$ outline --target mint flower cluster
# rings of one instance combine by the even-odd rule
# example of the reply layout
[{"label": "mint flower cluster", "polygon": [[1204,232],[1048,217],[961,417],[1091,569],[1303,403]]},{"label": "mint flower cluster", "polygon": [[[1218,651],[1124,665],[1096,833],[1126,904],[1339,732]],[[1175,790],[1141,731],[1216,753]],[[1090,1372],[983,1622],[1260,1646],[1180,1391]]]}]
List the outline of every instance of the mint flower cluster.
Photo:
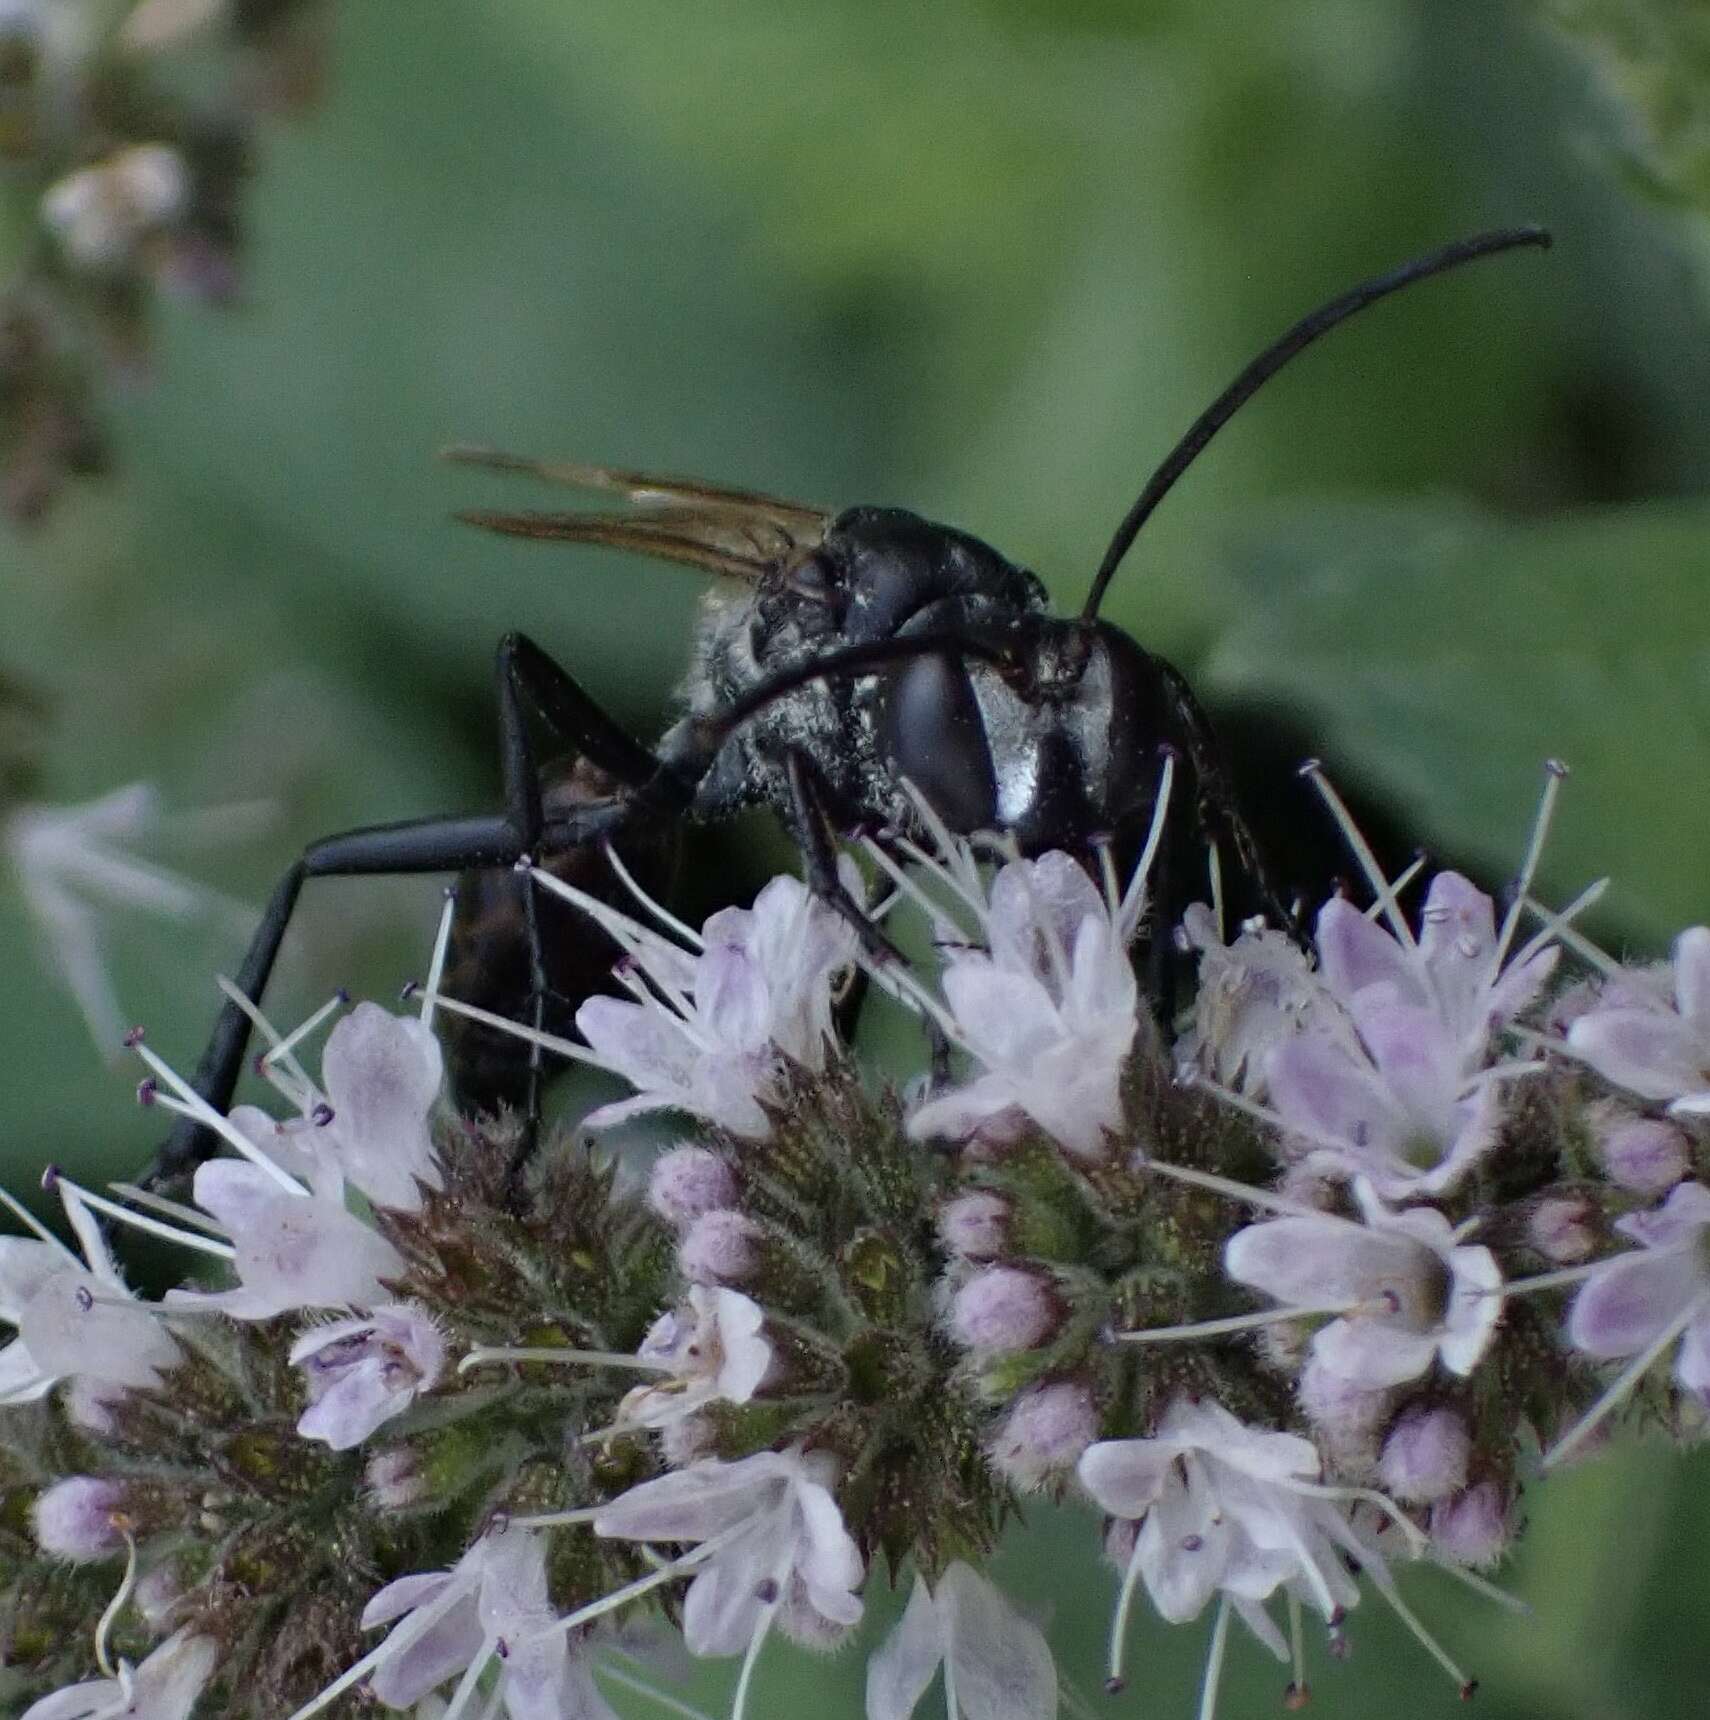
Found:
[{"label": "mint flower cluster", "polygon": [[[1306,772],[1345,832],[1367,887],[1319,908],[1309,945],[1261,921],[1226,928],[1216,896],[1163,925],[1147,881],[1172,800],[1166,760],[1147,847],[1126,879],[1112,854],[1019,856],[1002,838],[956,838],[918,801],[916,830],[856,845],[848,880],[887,888],[883,921],[922,920],[933,954],[917,964],[870,948],[793,877],[693,930],[636,890],[633,916],[535,871],[620,943],[619,994],[583,1002],[572,1039],[506,1021],[445,991],[449,903],[428,973],[403,1014],[338,998],[290,1032],[257,1017],[273,1103],[217,1115],[139,1033],[144,1102],[203,1121],[224,1143],[186,1190],[82,1187],[50,1171],[76,1249],[6,1200],[26,1234],[1,1241],[0,1696],[27,1720],[288,1720],[382,1709],[434,1720],[606,1720],[614,1703],[696,1714],[673,1689],[688,1659],[728,1660],[732,1720],[754,1713],[754,1671],[777,1641],[865,1655],[867,1719],[1040,1720],[1091,1701],[1060,1676],[1045,1634],[986,1574],[1017,1505],[1071,1510],[1110,1594],[1108,1692],[1120,1695],[1135,1604],[1209,1632],[1200,1714],[1212,1717],[1235,1622],[1277,1661],[1290,1706],[1329,1685],[1365,1605],[1392,1608],[1456,1688],[1473,1682],[1406,1598],[1415,1566],[1430,1563],[1501,1603],[1491,1573],[1519,1530],[1521,1483],[1585,1451],[1616,1414],[1695,1437],[1710,1396],[1710,929],[1686,931],[1667,965],[1620,965],[1577,929],[1600,885],[1553,911],[1531,889],[1561,770],[1552,766],[1531,847],[1504,908],[1459,873],[1386,878],[1316,766]],[[459,1114],[446,1092],[437,1026],[466,1016],[622,1078],[630,1092],[559,1130],[516,1177],[517,1118]],[[899,1093],[839,1033],[858,976],[929,1028],[935,1072]],[[149,1303],[129,1288],[110,1239],[124,1225],[182,1250],[184,1285]],[[1169,937],[1196,984],[1171,1023],[1136,977],[1135,944]],[[638,1170],[622,1133],[642,1111],[676,1119],[678,1139]],[[863,1628],[876,1588],[908,1591],[894,1628]]]}]

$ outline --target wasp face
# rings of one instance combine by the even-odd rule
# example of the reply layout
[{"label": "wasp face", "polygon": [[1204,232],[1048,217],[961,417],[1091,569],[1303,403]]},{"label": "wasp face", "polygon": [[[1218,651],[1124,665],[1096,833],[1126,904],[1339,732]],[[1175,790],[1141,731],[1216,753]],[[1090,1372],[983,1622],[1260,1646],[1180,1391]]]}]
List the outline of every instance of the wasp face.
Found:
[{"label": "wasp face", "polygon": [[[1002,666],[972,657],[924,656],[898,667],[878,695],[879,742],[889,769],[912,782],[951,828],[964,834],[994,828],[1012,832],[1024,853],[1056,848],[1082,850],[1148,816],[1157,775],[1157,746],[1169,734],[1154,661],[1123,633],[1109,625],[1030,616],[992,635],[1008,662]],[[919,629],[964,625],[971,636],[988,631],[951,613],[953,602],[922,613]]]}]

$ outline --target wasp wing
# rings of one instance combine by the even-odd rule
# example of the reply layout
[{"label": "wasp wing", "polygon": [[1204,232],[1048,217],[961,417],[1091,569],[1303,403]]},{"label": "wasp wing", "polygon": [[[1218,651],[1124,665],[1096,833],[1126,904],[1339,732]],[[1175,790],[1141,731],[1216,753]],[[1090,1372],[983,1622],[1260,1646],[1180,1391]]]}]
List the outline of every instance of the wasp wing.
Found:
[{"label": "wasp wing", "polygon": [[447,459],[581,488],[618,493],[635,505],[622,511],[509,512],[485,509],[461,511],[458,520],[500,533],[543,540],[597,544],[681,562],[717,574],[752,580],[792,565],[820,544],[832,516],[825,510],[752,491],[720,487],[702,481],[566,462],[540,460],[483,449],[459,447],[446,450]]}]

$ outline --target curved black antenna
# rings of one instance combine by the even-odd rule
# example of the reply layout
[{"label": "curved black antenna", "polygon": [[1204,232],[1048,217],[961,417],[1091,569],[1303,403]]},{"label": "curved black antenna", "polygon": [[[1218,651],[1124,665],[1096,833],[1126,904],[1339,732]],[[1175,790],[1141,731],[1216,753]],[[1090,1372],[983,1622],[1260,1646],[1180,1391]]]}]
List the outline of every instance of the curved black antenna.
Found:
[{"label": "curved black antenna", "polygon": [[1080,616],[1084,622],[1094,619],[1113,576],[1146,520],[1219,429],[1279,370],[1322,335],[1367,306],[1399,290],[1479,258],[1526,246],[1548,249],[1553,237],[1538,225],[1484,232],[1442,247],[1357,286],[1304,317],[1250,363],[1195,422],[1158,467],[1119,526],[1099,566]]}]

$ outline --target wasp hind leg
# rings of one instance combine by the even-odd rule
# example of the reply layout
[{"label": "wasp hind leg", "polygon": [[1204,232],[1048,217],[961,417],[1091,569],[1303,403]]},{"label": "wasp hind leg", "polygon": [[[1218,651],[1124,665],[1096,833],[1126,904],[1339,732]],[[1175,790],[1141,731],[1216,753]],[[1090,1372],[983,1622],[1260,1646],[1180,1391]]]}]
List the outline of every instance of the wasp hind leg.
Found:
[{"label": "wasp hind leg", "polygon": [[[259,1005],[307,878],[319,876],[396,875],[510,867],[535,854],[545,834],[557,848],[609,839],[629,822],[636,808],[659,795],[660,770],[654,756],[623,732],[555,662],[523,635],[510,634],[501,642],[496,665],[505,810],[499,814],[431,817],[348,831],[311,844],[281,878],[255,931],[235,982],[252,1005]],[[554,735],[583,754],[630,791],[629,795],[546,818],[524,701]],[[192,1080],[197,1091],[215,1110],[228,1111],[241,1076],[251,1030],[247,1013],[228,1000],[216,1021]],[[195,1120],[180,1117],[144,1178],[150,1186],[180,1178],[215,1153],[218,1138]],[[532,1016],[539,1018],[546,1002],[545,967],[531,889],[524,895]],[[521,1154],[525,1155],[539,1129],[540,1050],[532,1050]]]}]

